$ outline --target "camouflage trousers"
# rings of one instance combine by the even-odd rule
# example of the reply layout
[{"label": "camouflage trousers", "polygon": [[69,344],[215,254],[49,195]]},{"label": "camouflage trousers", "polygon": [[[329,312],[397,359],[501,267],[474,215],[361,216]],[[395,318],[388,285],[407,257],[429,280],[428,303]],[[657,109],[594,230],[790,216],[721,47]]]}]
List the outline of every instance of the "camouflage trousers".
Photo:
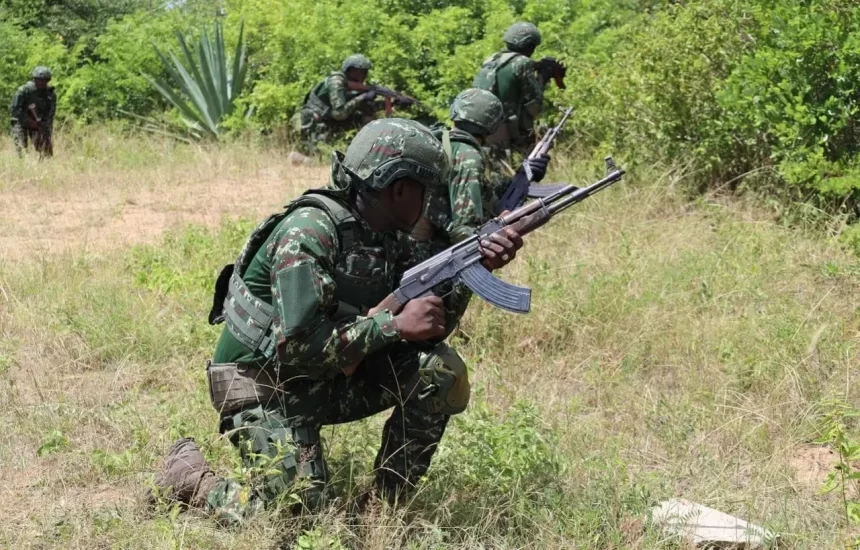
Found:
[{"label": "camouflage trousers", "polygon": [[[328,475],[320,440],[321,426],[355,421],[394,408],[383,429],[381,445],[374,463],[377,490],[389,497],[415,484],[426,472],[450,417],[466,408],[469,388],[464,363],[459,376],[451,376],[451,358],[441,359],[440,352],[420,352],[410,345],[400,344],[391,352],[374,354],[366,359],[352,376],[341,375],[331,379],[319,380],[297,377],[281,385],[278,397],[268,403],[223,416],[220,429],[238,449],[248,471],[258,471],[250,483],[243,484],[233,479],[222,479],[207,496],[207,510],[224,521],[239,521],[291,491],[299,496],[304,506],[314,510],[323,501]],[[443,344],[443,355],[454,352]]]},{"label": "camouflage trousers", "polygon": [[48,125],[41,126],[38,130],[26,128],[19,123],[13,121],[12,126],[12,135],[14,144],[19,156],[23,155],[24,150],[28,148],[29,142],[32,141],[35,150],[40,153],[40,157],[48,156],[49,157],[53,155],[52,140],[52,127]]}]

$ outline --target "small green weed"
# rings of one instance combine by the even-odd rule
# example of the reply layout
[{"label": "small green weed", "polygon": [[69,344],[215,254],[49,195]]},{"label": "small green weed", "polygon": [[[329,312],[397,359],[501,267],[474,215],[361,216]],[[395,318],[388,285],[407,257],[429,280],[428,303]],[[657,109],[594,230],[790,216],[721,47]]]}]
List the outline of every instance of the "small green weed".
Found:
[{"label": "small green weed", "polygon": [[[860,416],[860,412],[857,408],[839,400],[832,400],[825,403],[826,414],[823,426],[824,435],[816,442],[829,445],[838,456],[838,460],[829,474],[821,490],[824,494],[835,492],[840,494],[844,510],[845,523],[860,524],[860,501],[856,495],[860,494],[860,469],[856,469],[856,464],[860,457],[860,441],[853,436],[848,425],[852,420]],[[860,545],[860,537],[854,543]]]},{"label": "small green weed", "polygon": [[54,429],[50,433],[43,443],[37,448],[37,456],[41,457],[46,456],[60,452],[69,447],[69,438],[60,430]]}]

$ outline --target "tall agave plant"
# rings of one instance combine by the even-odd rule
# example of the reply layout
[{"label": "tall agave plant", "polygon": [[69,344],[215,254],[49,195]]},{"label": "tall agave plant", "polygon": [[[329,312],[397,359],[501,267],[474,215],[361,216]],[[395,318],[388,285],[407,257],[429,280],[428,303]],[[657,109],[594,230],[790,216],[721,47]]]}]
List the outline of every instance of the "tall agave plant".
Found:
[{"label": "tall agave plant", "polygon": [[[177,33],[184,63],[171,50],[166,56],[157,46],[153,46],[168,74],[173,86],[161,79],[157,79],[144,75],[151,84],[174,106],[178,109],[193,135],[200,137],[207,135],[217,138],[221,133],[221,123],[234,110],[236,98],[242,93],[247,67],[247,54],[244,36],[244,23],[240,24],[239,36],[231,63],[227,59],[221,22],[215,22],[213,41],[204,28],[194,53],[182,35]],[[177,93],[174,88],[178,89],[182,93]]]}]

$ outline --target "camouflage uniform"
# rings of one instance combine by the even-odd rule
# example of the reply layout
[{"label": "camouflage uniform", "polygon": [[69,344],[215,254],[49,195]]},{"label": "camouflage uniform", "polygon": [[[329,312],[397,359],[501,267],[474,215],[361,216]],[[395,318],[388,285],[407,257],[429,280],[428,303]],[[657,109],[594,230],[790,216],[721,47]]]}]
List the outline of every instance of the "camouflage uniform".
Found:
[{"label": "camouflage uniform", "polygon": [[367,70],[372,69],[372,64],[366,57],[359,55],[352,55],[345,60],[340,71],[333,72],[322,81],[315,85],[306,96],[303,107],[294,115],[291,121],[293,131],[300,137],[303,153],[310,154],[316,152],[318,143],[329,142],[339,134],[351,130],[358,130],[375,118],[375,113],[383,107],[379,102],[367,101],[363,93],[348,88],[346,72],[351,68]]},{"label": "camouflage uniform", "polygon": [[[411,251],[411,264],[418,263],[474,234],[478,227],[489,220],[497,200],[486,156],[477,137],[493,133],[502,121],[502,107],[498,99],[486,91],[475,89],[468,89],[458,95],[451,106],[450,117],[456,126],[452,129],[440,125],[433,127],[433,133],[441,142],[451,165],[448,178],[445,184],[428,189],[424,214],[411,235],[403,235],[404,247]],[[446,305],[449,334],[456,327],[466,310],[471,298],[471,291],[465,287],[459,287]]]},{"label": "camouflage uniform", "polygon": [[535,121],[542,111],[545,84],[538,78],[537,69],[530,56],[541,41],[540,33],[532,23],[517,22],[507,29],[503,36],[507,48],[494,54],[485,60],[473,83],[474,87],[490,91],[500,99],[504,107],[506,121],[495,135],[489,137],[487,142],[490,146],[491,156],[494,163],[494,172],[512,175],[512,171],[504,167],[502,163],[507,163],[508,167],[514,164],[511,154],[526,156],[535,142],[534,129]]},{"label": "camouflage uniform", "polygon": [[[406,267],[407,255],[395,233],[375,233],[352,206],[356,189],[379,189],[393,182],[383,178],[412,177],[428,186],[440,184],[449,166],[441,146],[422,125],[396,118],[369,124],[356,136],[345,155],[335,155],[329,189],[310,191],[257,227],[234,265],[224,312],[227,321],[208,372],[214,404],[220,390],[213,369],[234,365],[256,377],[251,399],[238,408],[221,406],[221,430],[239,450],[247,467],[263,467],[266,471],[249,486],[230,479],[218,479],[206,484],[205,507],[225,519],[240,519],[287,491],[297,477],[304,479],[303,502],[311,508],[319,504],[327,477],[320,441],[320,426],[354,421],[394,407],[383,431],[382,443],[375,462],[377,488],[387,495],[395,495],[400,488],[413,485],[426,471],[451,415],[465,410],[470,390],[465,365],[452,349],[443,344],[403,342],[388,309],[368,316],[368,311],[393,290]],[[463,292],[459,284],[446,300],[452,304]],[[344,374],[345,367],[360,365],[351,377]],[[266,310],[270,312],[269,324],[259,316]]]},{"label": "camouflage uniform", "polygon": [[[56,96],[53,87],[49,86],[43,89],[38,89],[32,80],[17,89],[10,105],[10,115],[13,141],[20,156],[27,147],[32,138],[35,150],[39,152],[41,156],[52,156],[52,129],[56,108]],[[32,72],[32,78],[51,80],[51,71],[44,67],[38,67]],[[33,117],[32,110],[34,110],[39,121]]]},{"label": "camouflage uniform", "polygon": [[496,131],[501,123],[503,114],[501,103],[490,92],[473,88],[464,91],[457,96],[451,106],[450,117],[456,127],[449,130],[443,126],[434,127],[434,134],[442,143],[451,164],[448,180],[444,186],[430,189],[426,203],[424,218],[413,233],[416,240],[425,241],[431,238],[441,238],[441,245],[456,243],[474,233],[476,229],[490,218],[495,206],[497,192],[487,158],[477,137],[484,137]]}]

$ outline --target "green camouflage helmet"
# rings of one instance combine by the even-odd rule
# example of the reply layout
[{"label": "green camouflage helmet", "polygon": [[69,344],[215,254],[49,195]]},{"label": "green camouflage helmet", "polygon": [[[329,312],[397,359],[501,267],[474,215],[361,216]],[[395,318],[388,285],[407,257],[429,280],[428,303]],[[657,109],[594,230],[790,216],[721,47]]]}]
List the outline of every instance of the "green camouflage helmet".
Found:
[{"label": "green camouflage helmet", "polygon": [[426,186],[439,185],[447,178],[449,162],[441,144],[425,126],[410,120],[395,118],[372,121],[360,130],[348,147],[342,162],[343,169],[352,176],[352,179],[372,189],[379,190],[386,188],[401,178],[411,178]]},{"label": "green camouflage helmet", "polygon": [[514,51],[522,51],[537,47],[541,42],[541,34],[534,24],[526,22],[516,22],[509,27],[503,35],[503,40],[508,47]]},{"label": "green camouflage helmet", "polygon": [[48,67],[42,66],[38,66],[32,71],[31,76],[34,79],[38,79],[51,80],[52,74],[51,76],[51,71]]},{"label": "green camouflage helmet", "polygon": [[347,72],[351,68],[363,70],[370,70],[372,67],[372,63],[366,56],[359,54],[353,54],[346,58],[343,63],[341,69],[343,73]]},{"label": "green camouflage helmet", "polygon": [[460,93],[454,100],[450,109],[450,119],[463,129],[474,135],[485,136],[495,133],[503,119],[503,106],[500,100],[491,92],[475,88],[470,88]]}]

